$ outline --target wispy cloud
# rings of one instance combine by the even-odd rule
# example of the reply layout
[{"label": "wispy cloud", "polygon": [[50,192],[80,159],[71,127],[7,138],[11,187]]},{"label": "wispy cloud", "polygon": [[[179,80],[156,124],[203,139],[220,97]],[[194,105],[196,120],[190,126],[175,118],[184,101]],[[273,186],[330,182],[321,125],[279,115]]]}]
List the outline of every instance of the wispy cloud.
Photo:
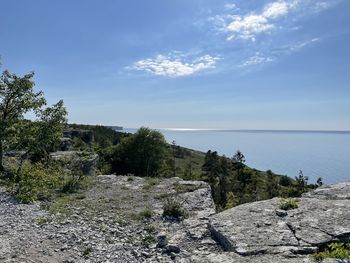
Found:
[{"label": "wispy cloud", "polygon": [[237,14],[228,14],[218,15],[211,20],[216,20],[216,24],[221,24],[220,30],[228,33],[227,40],[231,40],[239,38],[241,39],[255,41],[257,35],[270,32],[276,27],[275,22],[280,18],[287,16],[289,12],[296,8],[298,4],[298,0],[288,2],[284,1],[279,1],[273,2],[266,4],[262,10],[258,12],[250,12],[246,14],[241,15]]},{"label": "wispy cloud", "polygon": [[224,9],[228,11],[231,10],[233,10],[237,8],[236,4],[232,3],[227,3],[224,5]]},{"label": "wispy cloud", "polygon": [[208,69],[215,68],[216,64],[220,57],[212,56],[208,54],[194,58],[190,58],[186,55],[177,52],[175,53],[171,53],[167,55],[157,55],[156,57],[140,60],[134,63],[129,69],[144,71],[148,72],[152,74],[160,76],[175,77],[180,77],[192,75],[198,72]]},{"label": "wispy cloud", "polygon": [[274,61],[274,58],[270,56],[267,56],[258,52],[256,54],[250,57],[241,64],[240,67],[246,67],[251,66],[265,64]]},{"label": "wispy cloud", "polygon": [[227,36],[227,40],[233,40],[240,39],[253,41],[256,41],[257,35],[268,34],[278,29],[281,29],[281,21],[282,21],[292,14],[299,16],[302,14],[309,14],[316,13],[329,8],[336,4],[338,0],[319,1],[311,0],[277,0],[266,4],[261,10],[253,10],[243,13],[238,12],[239,9],[236,5],[232,5],[233,9],[229,9],[230,4],[226,4],[224,7],[224,12],[215,16],[209,18],[209,21],[213,22],[216,27],[220,32],[224,32]]}]

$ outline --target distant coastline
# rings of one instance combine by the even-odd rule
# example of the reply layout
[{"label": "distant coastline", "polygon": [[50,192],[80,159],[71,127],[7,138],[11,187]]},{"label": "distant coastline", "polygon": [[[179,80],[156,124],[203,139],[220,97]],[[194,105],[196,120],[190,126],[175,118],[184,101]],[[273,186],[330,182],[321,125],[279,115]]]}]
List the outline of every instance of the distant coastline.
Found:
[{"label": "distant coastline", "polygon": [[[210,131],[211,132],[235,132],[240,133],[238,132],[253,133],[317,133],[328,134],[326,133],[333,134],[350,134],[350,130],[296,130],[281,130],[275,129],[277,130],[271,129],[207,129],[187,128],[154,128],[154,129],[162,131],[167,131],[188,132],[202,132],[200,131],[206,132]],[[137,130],[137,128],[128,128],[118,127],[122,129],[115,129],[118,130]],[[118,126],[109,126],[113,128]]]}]

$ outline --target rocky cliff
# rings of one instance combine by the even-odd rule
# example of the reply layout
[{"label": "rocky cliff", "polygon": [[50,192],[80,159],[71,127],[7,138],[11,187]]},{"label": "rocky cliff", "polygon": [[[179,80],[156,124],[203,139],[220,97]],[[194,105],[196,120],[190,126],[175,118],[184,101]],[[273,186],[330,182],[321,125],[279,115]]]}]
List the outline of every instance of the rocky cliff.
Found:
[{"label": "rocky cliff", "polygon": [[[286,211],[279,209],[280,198],[241,205],[216,215],[210,188],[205,182],[184,181],[179,178],[162,179],[107,175],[92,177],[93,181],[88,190],[60,199],[44,209],[42,202],[29,205],[19,204],[0,186],[0,262],[312,262],[310,255],[325,243],[347,239],[350,235],[350,183],[346,183],[320,188],[299,199],[298,208]],[[181,221],[162,217],[163,207],[169,198],[178,201],[188,213],[188,217]]]}]

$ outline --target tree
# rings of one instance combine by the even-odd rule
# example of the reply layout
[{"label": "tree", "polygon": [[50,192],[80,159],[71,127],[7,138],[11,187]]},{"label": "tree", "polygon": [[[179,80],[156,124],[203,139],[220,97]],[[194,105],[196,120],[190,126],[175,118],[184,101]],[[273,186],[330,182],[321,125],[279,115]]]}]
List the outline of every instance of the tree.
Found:
[{"label": "tree", "polygon": [[175,155],[176,151],[175,153],[176,149],[176,142],[174,139],[172,142],[171,148],[172,147],[173,163],[173,176],[176,177],[176,153]]},{"label": "tree", "polygon": [[216,151],[213,152],[209,150],[206,154],[205,157],[204,163],[202,167],[202,171],[204,171],[204,175],[208,178],[209,183],[212,184],[216,183],[217,179],[221,173],[220,158]]},{"label": "tree", "polygon": [[128,173],[132,173],[139,176],[153,176],[159,173],[163,165],[166,158],[166,142],[163,135],[157,131],[142,127],[134,134],[128,137],[122,139],[115,149],[112,164],[112,168],[115,172],[124,174]]},{"label": "tree", "polygon": [[278,183],[276,179],[276,177],[271,170],[267,170],[266,175],[267,173],[267,180],[266,182],[268,198],[273,198],[279,195],[278,187]]},{"label": "tree", "polygon": [[320,177],[318,178],[316,183],[318,187],[319,187],[323,185],[323,181],[322,177]]},{"label": "tree", "polygon": [[299,173],[299,175],[295,177],[296,182],[299,193],[300,196],[303,192],[305,192],[305,190],[308,184],[308,179],[310,179],[306,176],[304,176],[302,170],[300,170]]},{"label": "tree", "polygon": [[16,126],[24,119],[24,114],[30,111],[36,112],[41,107],[47,103],[43,96],[43,92],[34,92],[33,88],[34,84],[33,79],[34,73],[27,74],[22,77],[18,77],[14,74],[9,73],[8,71],[4,71],[1,76],[0,81],[0,171],[4,171],[3,162],[3,157],[4,147],[8,146],[16,136]]},{"label": "tree", "polygon": [[28,145],[29,154],[30,152],[35,159],[43,160],[47,163],[49,159],[49,153],[56,150],[59,144],[65,127],[67,123],[67,111],[64,105],[62,99],[51,107],[37,111],[39,119],[32,124],[36,127],[35,132],[30,135],[35,139]]},{"label": "tree", "polygon": [[245,156],[243,154],[240,150],[236,150],[238,151],[234,154],[233,159],[235,161],[240,164],[241,164],[245,163],[246,159],[245,161]]}]

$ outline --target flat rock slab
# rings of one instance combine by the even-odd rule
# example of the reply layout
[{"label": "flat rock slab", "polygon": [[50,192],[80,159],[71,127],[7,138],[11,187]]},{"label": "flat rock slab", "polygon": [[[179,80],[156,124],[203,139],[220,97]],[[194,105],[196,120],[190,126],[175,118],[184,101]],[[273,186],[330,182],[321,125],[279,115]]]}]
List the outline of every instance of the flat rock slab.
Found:
[{"label": "flat rock slab", "polygon": [[[226,250],[238,255],[252,258],[261,255],[277,255],[290,260],[294,257],[298,257],[306,259],[307,255],[317,251],[318,247],[329,242],[343,240],[350,236],[350,200],[328,200],[313,198],[300,198],[298,208],[282,213],[279,209],[280,198],[273,199],[241,205],[210,217],[210,229],[214,237]],[[280,259],[266,262],[285,262]],[[246,262],[242,260],[237,262]]]},{"label": "flat rock slab", "polygon": [[333,200],[350,200],[350,182],[342,182],[344,183],[340,183],[332,185],[326,185],[318,188],[310,192],[303,194],[303,197],[310,198],[326,199]]}]

